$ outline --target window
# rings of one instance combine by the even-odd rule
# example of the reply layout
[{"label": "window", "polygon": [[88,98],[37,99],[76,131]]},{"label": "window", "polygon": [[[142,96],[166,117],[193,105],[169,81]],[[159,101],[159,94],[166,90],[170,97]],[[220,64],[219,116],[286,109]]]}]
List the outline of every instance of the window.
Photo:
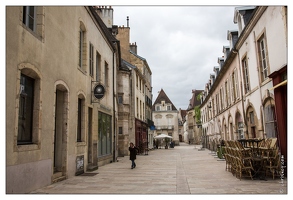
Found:
[{"label": "window", "polygon": [[231,78],[231,92],[232,102],[235,102],[236,98],[236,93],[235,88],[236,90],[235,86],[236,82],[235,84],[235,74],[233,71]]},{"label": "window", "polygon": [[112,146],[112,118],[111,116],[101,112],[98,112],[98,156],[102,156],[111,154]]},{"label": "window", "polygon": [[137,111],[136,115],[138,119],[139,117],[139,101],[137,97],[136,99],[136,113]]},{"label": "window", "polygon": [[167,111],[170,111],[171,109],[171,105],[167,105]]},{"label": "window", "polygon": [[119,132],[117,133],[122,134],[123,134],[123,130],[122,127],[119,127]]},{"label": "window", "polygon": [[156,107],[156,111],[160,111],[160,106],[157,105]]},{"label": "window", "polygon": [[123,95],[118,95],[118,104],[123,104]]},{"label": "window", "polygon": [[105,84],[108,88],[109,84],[109,72],[108,63],[106,62],[104,63],[105,77]]},{"label": "window", "polygon": [[145,105],[142,101],[142,119],[145,120]]},{"label": "window", "polygon": [[82,108],[83,110],[82,105],[82,99],[80,98],[78,98],[78,114],[77,129],[77,142],[81,142],[82,140],[81,141],[82,131]]},{"label": "window", "polygon": [[220,88],[220,111],[223,110],[223,90],[224,89]]},{"label": "window", "polygon": [[168,127],[172,125],[172,119],[171,118],[167,118]]},{"label": "window", "polygon": [[276,124],[275,109],[274,105],[268,104],[264,109],[265,126],[265,133],[266,131],[267,138],[276,137],[277,137],[276,128]]},{"label": "window", "polygon": [[244,133],[243,126],[243,122],[238,122],[238,138],[240,139],[244,139]]},{"label": "window", "polygon": [[239,97],[238,82],[238,78],[237,69],[235,69],[234,72],[234,80],[235,84],[234,88],[235,92],[235,98],[238,99]]},{"label": "window", "polygon": [[36,37],[41,40],[45,39],[44,38],[45,30],[45,23],[44,25],[45,19],[45,14],[44,12],[45,10],[43,6],[23,6],[22,9],[20,13],[20,17],[19,18],[24,28],[34,35]]},{"label": "window", "polygon": [[265,40],[264,35],[258,40],[259,57],[260,67],[261,76],[261,80],[262,82],[266,79],[267,79],[269,73],[268,71],[268,67],[267,52]]},{"label": "window", "polygon": [[20,83],[20,87],[21,93],[20,91],[19,108],[18,131],[17,144],[29,144],[33,142],[32,136],[33,134],[33,116],[34,96],[34,88],[35,80],[23,74],[21,74]]},{"label": "window", "polygon": [[92,76],[93,76],[93,72],[94,62],[94,56],[93,58],[94,54],[94,48],[92,44],[90,42],[89,49],[90,47],[89,52],[89,75]]},{"label": "window", "polygon": [[27,27],[33,31],[36,31],[36,7],[34,6],[24,6],[23,9],[23,22]]},{"label": "window", "polygon": [[139,104],[139,114],[141,120],[142,118],[142,101],[140,99]]},{"label": "window", "polygon": [[250,123],[251,125],[255,125],[254,117],[254,113],[253,112],[249,112],[250,119]]},{"label": "window", "polygon": [[212,115],[215,116],[215,102],[213,97],[212,100]]},{"label": "window", "polygon": [[219,112],[219,94],[216,94],[216,105],[215,106],[216,110],[216,114],[220,113]]},{"label": "window", "polygon": [[249,92],[250,90],[249,76],[248,65],[247,61],[247,57],[245,57],[242,61],[243,76],[244,88],[245,93]]},{"label": "window", "polygon": [[83,56],[84,40],[84,36],[85,34],[83,29],[81,28],[80,27],[79,38],[79,67],[82,68],[83,66]]},{"label": "window", "polygon": [[97,51],[96,53],[96,81],[100,81],[101,67],[101,56]]},{"label": "window", "polygon": [[226,93],[225,99],[226,103],[226,107],[228,107],[229,103],[229,94],[228,83],[228,79],[225,83],[225,95]]}]

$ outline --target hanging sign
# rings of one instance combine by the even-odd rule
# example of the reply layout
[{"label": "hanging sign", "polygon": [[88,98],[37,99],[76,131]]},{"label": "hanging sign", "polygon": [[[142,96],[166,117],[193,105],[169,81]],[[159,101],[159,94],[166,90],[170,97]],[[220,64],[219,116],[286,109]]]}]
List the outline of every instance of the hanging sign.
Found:
[{"label": "hanging sign", "polygon": [[103,85],[99,84],[97,84],[94,88],[94,94],[95,98],[100,99],[102,99],[104,97],[105,93],[105,89]]}]

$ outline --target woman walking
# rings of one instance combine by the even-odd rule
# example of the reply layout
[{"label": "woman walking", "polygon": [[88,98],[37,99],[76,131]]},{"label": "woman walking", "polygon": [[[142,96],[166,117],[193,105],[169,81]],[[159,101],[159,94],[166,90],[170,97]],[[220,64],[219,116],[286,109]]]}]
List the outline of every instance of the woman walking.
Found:
[{"label": "woman walking", "polygon": [[129,149],[130,153],[130,159],[132,162],[131,169],[132,169],[136,167],[136,165],[135,161],[138,148],[134,146],[134,145],[131,141]]}]

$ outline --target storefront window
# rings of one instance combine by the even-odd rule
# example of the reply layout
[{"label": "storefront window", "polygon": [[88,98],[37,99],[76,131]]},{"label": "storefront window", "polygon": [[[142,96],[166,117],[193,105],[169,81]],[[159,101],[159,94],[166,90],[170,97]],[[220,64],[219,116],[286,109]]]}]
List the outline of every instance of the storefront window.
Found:
[{"label": "storefront window", "polygon": [[112,146],[111,148],[112,140],[112,121],[111,116],[101,112],[99,112],[98,115],[98,156],[102,156],[111,154],[111,152]]}]

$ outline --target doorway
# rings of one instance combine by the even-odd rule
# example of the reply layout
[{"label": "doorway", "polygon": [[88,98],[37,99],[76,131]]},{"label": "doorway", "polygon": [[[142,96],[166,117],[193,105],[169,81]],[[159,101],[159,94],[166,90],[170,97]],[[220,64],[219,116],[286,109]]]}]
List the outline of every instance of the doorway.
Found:
[{"label": "doorway", "polygon": [[88,108],[88,166],[91,166],[93,163],[93,149],[92,134],[92,108]]},{"label": "doorway", "polygon": [[54,148],[53,159],[53,172],[54,174],[58,174],[58,176],[64,176],[66,172],[67,149],[67,132],[68,110],[68,94],[67,90],[63,90],[64,86],[63,85],[62,90],[58,89],[56,89],[55,103],[55,119],[54,140],[54,144],[53,150]]}]

